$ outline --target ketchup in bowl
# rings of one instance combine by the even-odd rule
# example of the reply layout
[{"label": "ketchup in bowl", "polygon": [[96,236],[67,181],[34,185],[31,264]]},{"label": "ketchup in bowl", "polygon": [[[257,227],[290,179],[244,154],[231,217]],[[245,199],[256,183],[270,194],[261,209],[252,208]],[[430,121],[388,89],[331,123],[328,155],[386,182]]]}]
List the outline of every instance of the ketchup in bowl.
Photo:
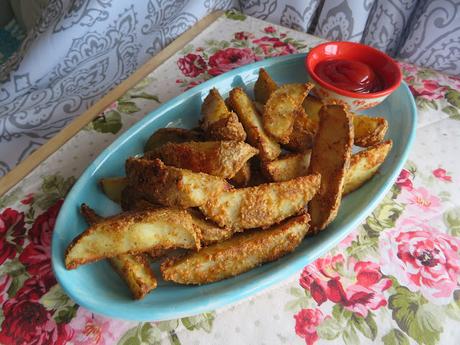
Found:
[{"label": "ketchup in bowl", "polygon": [[371,67],[363,62],[350,60],[338,59],[333,60],[326,60],[318,63],[315,68],[315,73],[324,81],[341,89],[359,93],[371,93],[383,90],[382,82],[379,77]]}]

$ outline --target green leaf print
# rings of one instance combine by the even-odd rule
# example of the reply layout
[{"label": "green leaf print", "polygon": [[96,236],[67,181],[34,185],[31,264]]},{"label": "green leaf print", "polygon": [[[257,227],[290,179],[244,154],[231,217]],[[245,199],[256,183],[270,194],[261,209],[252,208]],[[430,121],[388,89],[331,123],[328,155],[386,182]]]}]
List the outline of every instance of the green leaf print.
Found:
[{"label": "green leaf print", "polygon": [[445,212],[443,216],[443,218],[444,222],[448,229],[449,233],[453,236],[460,236],[460,207],[456,207]]},{"label": "green leaf print", "polygon": [[246,20],[246,15],[238,11],[234,10],[230,10],[225,12],[225,16],[230,19],[235,20],[242,21]]},{"label": "green leaf print", "polygon": [[458,321],[460,321],[460,290],[458,290],[453,293],[454,300],[447,306],[446,311],[446,315],[452,319]]},{"label": "green leaf print", "polygon": [[311,297],[309,291],[294,287],[291,287],[289,291],[291,295],[295,297],[296,298],[292,300],[287,303],[286,302],[285,309],[287,311],[298,312],[299,310],[308,308],[310,307],[310,303]]},{"label": "green leaf print", "polygon": [[360,316],[355,314],[351,317],[350,321],[354,327],[358,330],[366,337],[372,340],[375,340],[377,333],[377,326],[373,317],[373,314],[369,312],[366,318]]},{"label": "green leaf print", "polygon": [[447,91],[445,96],[448,102],[452,105],[457,108],[460,108],[460,92],[451,88]]},{"label": "green leaf print", "polygon": [[130,101],[121,101],[119,102],[118,103],[117,110],[122,113],[129,114],[135,113],[136,112],[140,110],[140,109],[134,102]]},{"label": "green leaf print", "polygon": [[342,334],[342,338],[345,344],[348,345],[357,345],[361,342],[359,342],[359,338],[353,326],[350,326],[345,329]]},{"label": "green leaf print", "polygon": [[113,110],[108,112],[104,115],[96,118],[92,121],[91,125],[94,130],[101,133],[109,133],[116,134],[122,127],[121,116],[119,112]]},{"label": "green leaf print", "polygon": [[442,111],[449,115],[450,118],[456,120],[460,120],[460,111],[455,107],[450,105],[443,108],[442,107]]},{"label": "green leaf print", "polygon": [[40,298],[40,302],[47,310],[51,310],[63,308],[69,305],[74,305],[75,303],[67,296],[59,285],[55,285],[45,294]]},{"label": "green leaf print", "polygon": [[21,188],[16,188],[11,192],[0,197],[0,209],[5,208],[5,207],[10,205],[17,201],[21,197],[23,193]]},{"label": "green leaf print", "polygon": [[382,337],[382,341],[384,345],[410,345],[409,340],[405,334],[399,330],[397,329],[392,329],[389,333]]},{"label": "green leaf print", "polygon": [[139,345],[143,344],[156,345],[161,345],[162,335],[160,329],[156,327],[149,323],[141,323],[135,327],[128,330],[118,341],[118,345]]},{"label": "green leaf print", "polygon": [[55,321],[57,324],[64,323],[69,323],[76,315],[77,311],[79,307],[78,305],[72,305],[74,306],[69,306],[65,308],[57,310],[53,317]]},{"label": "green leaf print", "polygon": [[443,331],[442,322],[443,311],[441,307],[431,304],[419,293],[413,293],[406,288],[400,286],[396,288],[396,294],[389,297],[389,307],[392,311],[393,318],[396,322],[402,331],[421,344],[432,345],[436,344],[439,340],[440,334]]},{"label": "green leaf print", "polygon": [[35,196],[33,203],[42,209],[46,209],[53,205],[60,199],[65,197],[72,186],[75,182],[75,178],[73,176],[65,178],[57,174],[56,174],[43,177],[43,181],[39,191]]},{"label": "green leaf print", "polygon": [[141,92],[143,93],[135,94],[131,95],[131,98],[138,98],[150,100],[154,101],[158,103],[161,103],[158,96],[156,95],[150,94],[145,92]]},{"label": "green leaf print", "polygon": [[316,330],[318,334],[318,335],[321,339],[332,340],[336,339],[342,332],[343,331],[343,327],[342,326],[336,319],[332,318],[327,318],[318,326]]},{"label": "green leaf print", "polygon": [[195,330],[199,330],[201,329],[208,333],[211,332],[214,319],[215,319],[215,314],[212,312],[207,312],[209,313],[205,313],[190,317],[182,318],[181,321],[184,326],[189,330],[191,331]]}]

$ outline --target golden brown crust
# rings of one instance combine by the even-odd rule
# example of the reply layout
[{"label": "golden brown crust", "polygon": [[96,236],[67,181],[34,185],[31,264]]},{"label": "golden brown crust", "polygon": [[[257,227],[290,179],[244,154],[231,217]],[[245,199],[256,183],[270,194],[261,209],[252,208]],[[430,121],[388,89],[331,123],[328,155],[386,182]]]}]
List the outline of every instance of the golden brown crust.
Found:
[{"label": "golden brown crust", "polygon": [[308,207],[311,218],[311,224],[312,230],[316,232],[323,229],[336,217],[340,204],[346,172],[349,166],[353,141],[353,135],[352,116],[342,105],[328,105],[321,108],[320,115],[320,121],[318,131],[316,135],[310,161],[309,172],[321,174],[321,186],[318,192],[310,202]]},{"label": "golden brown crust", "polygon": [[209,140],[226,140],[245,141],[246,137],[246,133],[243,128],[242,124],[240,123],[236,114],[230,111],[229,110],[219,92],[215,88],[210,90],[202,105],[202,116],[201,127]]},{"label": "golden brown crust", "polygon": [[220,193],[231,188],[231,185],[221,178],[203,173],[196,173],[189,170],[165,166],[159,159],[149,160],[130,157],[126,162],[126,171],[130,185],[141,191],[148,196],[149,201],[167,206],[171,206],[185,208],[199,206],[207,202],[208,198]]},{"label": "golden brown crust", "polygon": [[216,243],[221,242],[233,236],[233,234],[236,232],[229,228],[222,228],[211,222],[204,219],[203,215],[199,211],[192,209],[187,210],[191,216],[194,223],[200,230],[200,240],[202,246],[207,246]]},{"label": "golden brown crust", "polygon": [[349,194],[359,188],[376,174],[377,170],[384,161],[392,146],[392,141],[389,140],[370,147],[351,156],[350,165],[346,175],[343,191],[343,195]]},{"label": "golden brown crust", "polygon": [[354,114],[353,121],[354,131],[355,135],[354,144],[361,147],[368,147],[377,144],[383,140],[388,128],[388,122],[386,119],[379,117],[369,117],[367,116]]},{"label": "golden brown crust", "polygon": [[161,128],[154,132],[149,138],[146,143],[144,149],[144,153],[155,149],[165,144],[170,142],[179,143],[189,141],[199,141],[204,140],[204,134],[200,131],[193,129],[192,130],[180,128],[174,128],[171,127],[167,128]]},{"label": "golden brown crust", "polygon": [[231,184],[237,187],[243,187],[247,186],[251,178],[251,168],[250,163],[248,160],[242,167],[229,181]]},{"label": "golden brown crust", "polygon": [[206,217],[217,223],[220,227],[230,228],[236,231],[259,227],[266,227],[279,222],[299,212],[315,194],[319,187],[321,177],[317,174],[297,178],[289,181],[259,185],[259,186],[237,189],[222,193],[212,198],[205,204],[200,207],[200,209]]},{"label": "golden brown crust", "polygon": [[262,120],[253,103],[244,91],[240,88],[235,88],[230,92],[229,101],[233,110],[235,111],[247,134],[247,142],[258,149],[261,157],[265,160],[272,160],[277,158],[281,152],[281,149],[278,143],[268,136],[263,127]]},{"label": "golden brown crust", "polygon": [[194,172],[201,172],[224,178],[232,178],[243,166],[249,159],[258,153],[258,150],[243,142],[237,141],[208,141],[204,142],[168,143],[155,150],[146,153],[143,158],[148,159],[160,158],[166,164],[174,167],[188,169]]},{"label": "golden brown crust", "polygon": [[276,260],[288,253],[292,252],[301,242],[308,231],[309,216],[305,214],[292,218],[284,223],[265,230],[256,230],[236,235],[230,239],[202,249],[200,252],[188,254],[184,256],[169,258],[162,262],[160,269],[162,273],[163,279],[182,284],[206,284],[228,278],[248,271],[264,263]]},{"label": "golden brown crust", "polygon": [[262,162],[262,170],[268,178],[272,181],[277,182],[281,182],[290,180],[298,177],[307,175],[310,160],[311,150],[308,150],[302,153],[288,154],[280,157],[276,160],[269,162]]},{"label": "golden brown crust", "polygon": [[[141,254],[132,255],[128,254],[122,255],[108,259],[111,265],[125,282],[133,295],[134,299],[141,299],[148,293],[157,287],[157,281],[149,264],[146,254],[141,253]],[[83,216],[89,225],[93,225],[104,220],[104,218],[98,215],[95,211],[85,204],[82,204],[80,210]]]},{"label": "golden brown crust", "polygon": [[274,138],[279,142],[285,144],[289,142],[289,138],[293,129],[294,122],[297,116],[298,110],[309,91],[313,86],[313,84],[307,83],[305,84],[295,83],[293,84],[284,84],[273,92],[272,92],[264,107],[263,120],[264,129],[266,130],[268,134]]},{"label": "golden brown crust", "polygon": [[185,210],[171,209],[160,209],[156,210],[135,211],[122,213],[92,225],[74,239],[67,248],[65,256],[65,264],[67,269],[74,269],[80,265],[124,254],[135,254],[145,252],[155,248],[162,248],[166,249],[173,248],[200,249],[200,231],[194,224],[190,216]]},{"label": "golden brown crust", "polygon": [[270,96],[278,87],[269,74],[262,67],[259,71],[259,76],[254,86],[254,95],[255,101],[265,105]]},{"label": "golden brown crust", "polygon": [[317,124],[305,113],[304,109],[300,107],[297,110],[296,116],[294,122],[292,131],[285,146],[286,148],[295,152],[302,152],[311,149],[317,129]]}]

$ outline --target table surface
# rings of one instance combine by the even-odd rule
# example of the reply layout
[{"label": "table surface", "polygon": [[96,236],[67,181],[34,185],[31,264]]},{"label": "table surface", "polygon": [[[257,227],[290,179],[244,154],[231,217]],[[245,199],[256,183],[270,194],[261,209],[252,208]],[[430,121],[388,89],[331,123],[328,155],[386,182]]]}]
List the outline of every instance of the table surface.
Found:
[{"label": "table surface", "polygon": [[315,344],[361,344],[372,343],[395,344],[442,344],[460,342],[460,190],[460,165],[456,162],[460,148],[460,79],[401,62],[405,80],[416,98],[419,115],[416,140],[408,162],[390,192],[364,223],[329,253],[278,286],[230,307],[187,318],[153,323],[137,323],[105,318],[78,306],[63,293],[53,276],[50,259],[50,242],[55,220],[67,191],[89,163],[120,134],[160,104],[201,82],[235,67],[268,57],[307,51],[322,40],[313,36],[284,28],[235,13],[227,13],[194,38],[183,50],[179,51],[113,104],[25,178],[11,191],[0,199],[0,344],[7,344],[163,344]]}]

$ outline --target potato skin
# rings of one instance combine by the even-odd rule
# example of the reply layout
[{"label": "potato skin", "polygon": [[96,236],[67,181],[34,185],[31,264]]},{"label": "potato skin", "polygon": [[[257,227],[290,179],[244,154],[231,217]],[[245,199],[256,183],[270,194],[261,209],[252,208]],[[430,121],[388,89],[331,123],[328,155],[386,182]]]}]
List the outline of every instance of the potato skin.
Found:
[{"label": "potato skin", "polygon": [[147,196],[149,201],[166,206],[170,206],[182,208],[195,207],[199,206],[207,202],[210,197],[221,192],[232,188],[230,184],[223,179],[218,177],[202,173],[196,173],[186,169],[181,169],[164,165],[160,159],[149,160],[130,157],[126,162],[126,172],[130,185],[141,191]]},{"label": "potato skin", "polygon": [[343,192],[344,196],[358,189],[359,188],[376,174],[378,169],[385,159],[392,147],[392,140],[386,141],[367,148],[351,156],[350,165],[346,175]]},{"label": "potato skin", "polygon": [[230,111],[224,101],[217,89],[213,88],[203,102],[201,111],[203,116],[200,125],[204,132],[208,140],[225,140],[246,141],[246,133],[236,114]]},{"label": "potato skin", "polygon": [[353,124],[355,136],[354,142],[355,146],[366,147],[372,146],[379,143],[383,140],[386,133],[388,129],[388,122],[385,118],[377,117],[369,117],[364,115],[360,115],[354,114],[353,119]]},{"label": "potato skin", "polygon": [[255,101],[265,105],[270,96],[278,87],[271,77],[266,71],[265,69],[261,68],[259,71],[259,76],[254,86],[254,95]]},{"label": "potato skin", "polygon": [[[108,259],[111,265],[125,282],[136,300],[141,299],[151,291],[157,287],[157,281],[149,264],[147,255],[144,253],[134,255],[126,254]],[[93,225],[104,220],[104,218],[100,216],[92,209],[85,204],[82,204],[80,209],[81,213],[89,225]]]},{"label": "potato skin", "polygon": [[302,103],[309,91],[314,86],[309,83],[304,84],[298,83],[288,84],[283,85],[271,93],[271,94],[265,105],[263,115],[263,122],[264,128],[269,135],[274,138],[280,143],[285,144],[289,142],[294,123],[298,112],[302,108]]},{"label": "potato skin", "polygon": [[270,137],[269,137],[264,129],[261,117],[257,111],[252,101],[241,88],[235,88],[230,92],[229,103],[238,116],[247,134],[247,140],[249,144],[257,148],[262,159],[265,160],[272,160],[277,158],[281,152],[281,149],[278,143]]},{"label": "potato skin", "polygon": [[232,277],[250,270],[266,262],[274,261],[291,252],[299,245],[309,229],[308,222],[310,217],[306,214],[302,214],[283,223],[266,230],[255,230],[236,235],[230,239],[202,249],[200,252],[188,254],[184,256],[169,258],[162,262],[160,269],[164,280],[171,281],[181,284],[206,284]]},{"label": "potato skin", "polygon": [[235,141],[217,141],[193,142],[181,143],[168,143],[155,150],[146,153],[143,158],[148,159],[160,158],[166,164],[174,167],[188,169],[194,172],[200,172],[224,178],[232,178],[244,165],[249,159],[258,153],[258,150],[243,142]]},{"label": "potato skin", "polygon": [[161,209],[159,210],[151,210],[127,212],[105,219],[92,225],[74,239],[69,245],[65,254],[65,265],[67,269],[74,269],[80,265],[97,261],[101,259],[113,257],[123,254],[137,254],[156,248],[168,249],[173,248],[200,249],[200,231],[194,224],[190,216],[185,210],[169,209]]},{"label": "potato skin", "polygon": [[195,129],[191,129],[175,128],[170,127],[168,128],[161,128],[154,132],[149,138],[146,143],[144,147],[144,153],[155,149],[165,144],[170,142],[179,143],[189,141],[199,141],[204,140],[204,134],[200,131]]},{"label": "potato skin", "polygon": [[234,229],[236,231],[242,231],[246,229],[261,227],[267,227],[277,223],[301,211],[308,202],[315,194],[319,188],[321,177],[317,174],[297,178],[289,181],[265,184],[257,186],[231,190],[220,194],[212,198],[205,204],[199,207],[204,215],[222,227]]},{"label": "potato skin", "polygon": [[310,202],[308,207],[311,218],[311,226],[313,231],[317,232],[324,229],[336,216],[340,205],[345,177],[349,166],[353,141],[353,136],[352,115],[346,111],[344,107],[339,105],[329,105],[321,107],[319,126],[312,151],[309,169],[309,173],[316,173],[321,174],[321,186],[318,192]]}]

